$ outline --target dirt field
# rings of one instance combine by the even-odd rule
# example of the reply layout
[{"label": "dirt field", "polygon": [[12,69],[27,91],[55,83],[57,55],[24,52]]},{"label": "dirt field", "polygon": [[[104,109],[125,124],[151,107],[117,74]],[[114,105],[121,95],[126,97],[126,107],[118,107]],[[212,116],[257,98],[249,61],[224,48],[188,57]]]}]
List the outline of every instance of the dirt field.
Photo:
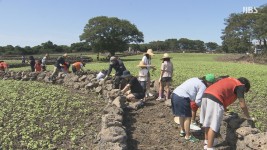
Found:
[{"label": "dirt field", "polygon": [[203,149],[204,136],[203,131],[193,133],[193,135],[201,140],[201,141],[197,143],[185,142],[184,138],[179,136],[179,129],[177,124],[173,121],[173,117],[174,117],[170,108],[164,105],[164,102],[160,102],[153,100],[151,100],[145,103],[144,107],[138,110],[125,111],[124,120],[124,125],[126,126],[128,139],[127,143],[129,150],[155,150],[159,149],[168,150],[181,150],[190,149],[194,150],[199,149]]}]

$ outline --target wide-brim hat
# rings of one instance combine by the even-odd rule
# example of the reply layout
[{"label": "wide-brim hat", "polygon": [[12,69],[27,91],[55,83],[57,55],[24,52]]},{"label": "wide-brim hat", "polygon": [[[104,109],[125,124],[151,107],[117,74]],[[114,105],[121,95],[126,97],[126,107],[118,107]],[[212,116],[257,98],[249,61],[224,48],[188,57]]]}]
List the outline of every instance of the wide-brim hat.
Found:
[{"label": "wide-brim hat", "polygon": [[180,122],[179,117],[174,117],[174,122],[178,124],[180,124]]},{"label": "wide-brim hat", "polygon": [[148,49],[146,53],[143,53],[145,54],[143,55],[148,54],[152,56],[156,54],[154,54],[152,49]]},{"label": "wide-brim hat", "polygon": [[144,61],[140,61],[138,65],[136,66],[141,67],[147,67],[147,65],[145,65]]},{"label": "wide-brim hat", "polygon": [[62,55],[65,57],[69,57],[70,56],[66,53]]},{"label": "wide-brim hat", "polygon": [[160,59],[171,58],[173,57],[170,57],[168,53],[164,53],[162,58]]},{"label": "wide-brim hat", "polygon": [[123,70],[123,75],[121,76],[122,78],[131,77],[132,75],[131,76],[130,71],[126,70],[124,72]]}]

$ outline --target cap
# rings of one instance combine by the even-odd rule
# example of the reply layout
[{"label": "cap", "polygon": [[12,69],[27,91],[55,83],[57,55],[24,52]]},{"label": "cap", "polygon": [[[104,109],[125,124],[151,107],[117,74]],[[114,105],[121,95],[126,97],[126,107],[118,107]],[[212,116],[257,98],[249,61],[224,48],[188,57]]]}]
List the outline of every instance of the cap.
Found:
[{"label": "cap", "polygon": [[208,82],[214,83],[213,82],[215,81],[215,77],[214,74],[208,74],[205,76],[205,80]]}]

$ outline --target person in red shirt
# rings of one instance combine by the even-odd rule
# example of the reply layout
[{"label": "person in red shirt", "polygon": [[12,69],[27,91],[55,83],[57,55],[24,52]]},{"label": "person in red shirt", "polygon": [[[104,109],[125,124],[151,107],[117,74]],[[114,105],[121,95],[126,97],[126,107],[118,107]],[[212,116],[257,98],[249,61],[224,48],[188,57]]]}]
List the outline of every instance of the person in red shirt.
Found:
[{"label": "person in red shirt", "polygon": [[223,116],[224,111],[227,110],[227,106],[231,105],[232,103],[236,101],[236,99],[239,99],[239,104],[243,111],[245,116],[248,120],[252,120],[249,114],[248,109],[245,102],[244,94],[248,92],[250,88],[250,84],[249,80],[243,77],[238,78],[238,79],[230,77],[229,77],[222,79],[212,85],[206,89],[203,95],[200,116],[200,122],[203,126],[205,129],[205,138],[204,145],[205,143],[204,149],[208,149],[212,150],[213,148],[217,143],[215,143],[215,134],[219,132],[220,127]]},{"label": "person in red shirt", "polygon": [[0,69],[1,71],[5,71],[6,74],[8,71],[9,66],[6,62],[2,61],[0,61]]},{"label": "person in red shirt", "polygon": [[41,62],[40,60],[36,60],[35,67],[34,65],[35,71],[36,72],[41,72],[42,69]]}]

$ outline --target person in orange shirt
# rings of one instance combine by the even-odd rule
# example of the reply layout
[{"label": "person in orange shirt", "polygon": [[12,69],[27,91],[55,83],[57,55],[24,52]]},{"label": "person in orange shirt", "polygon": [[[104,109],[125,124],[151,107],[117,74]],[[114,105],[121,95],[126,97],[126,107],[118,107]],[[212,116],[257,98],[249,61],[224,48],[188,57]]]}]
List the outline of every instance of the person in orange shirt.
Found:
[{"label": "person in orange shirt", "polygon": [[73,73],[76,73],[78,71],[84,71],[83,68],[84,66],[85,68],[85,63],[83,62],[76,62],[72,64],[72,69]]},{"label": "person in orange shirt", "polygon": [[231,105],[232,103],[236,101],[236,99],[239,99],[239,103],[244,113],[245,117],[249,120],[254,120],[250,117],[249,112],[247,106],[245,102],[244,94],[248,92],[250,88],[250,84],[249,80],[243,77],[238,78],[238,79],[230,77],[229,77],[222,79],[207,88],[204,93],[202,99],[201,109],[200,116],[200,122],[203,126],[205,129],[205,134],[204,149],[210,150],[214,150],[213,146],[217,145],[215,136],[219,131],[223,116],[224,111],[227,110],[227,106]]},{"label": "person in orange shirt", "polygon": [[8,71],[9,66],[6,62],[2,61],[0,61],[0,69],[1,71],[5,71],[6,74]]},{"label": "person in orange shirt", "polygon": [[35,67],[34,65],[35,71],[36,72],[41,72],[42,69],[41,62],[40,60],[36,60]]}]

